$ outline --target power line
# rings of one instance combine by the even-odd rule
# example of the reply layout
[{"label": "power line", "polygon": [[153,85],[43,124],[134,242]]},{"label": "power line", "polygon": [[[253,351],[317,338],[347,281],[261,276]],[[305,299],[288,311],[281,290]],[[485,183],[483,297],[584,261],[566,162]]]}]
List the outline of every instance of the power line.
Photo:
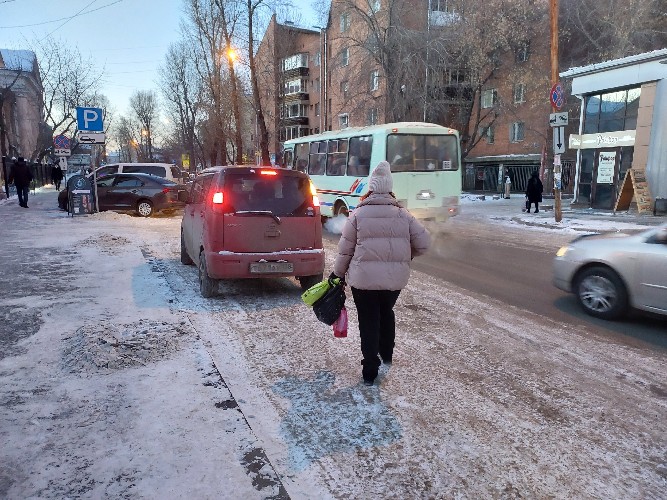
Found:
[{"label": "power line", "polygon": [[50,36],[56,31],[73,19],[79,16],[85,10],[92,5],[98,1],[96,0],[92,0],[91,2],[73,16],[72,16],[66,20],[56,28],[45,36],[42,40],[42,41],[46,39]]},{"label": "power line", "polygon": [[[96,11],[112,6],[125,0],[117,0],[113,2],[85,12],[80,12],[72,16],[69,16],[53,20],[30,24],[25,25],[5,26],[0,26],[0,29],[10,29],[32,27],[55,23],[66,20],[70,20],[81,15],[92,13]],[[0,3],[5,3],[16,0],[2,0]],[[98,0],[94,0],[90,5]],[[89,6],[85,6],[83,10],[84,10]]]}]

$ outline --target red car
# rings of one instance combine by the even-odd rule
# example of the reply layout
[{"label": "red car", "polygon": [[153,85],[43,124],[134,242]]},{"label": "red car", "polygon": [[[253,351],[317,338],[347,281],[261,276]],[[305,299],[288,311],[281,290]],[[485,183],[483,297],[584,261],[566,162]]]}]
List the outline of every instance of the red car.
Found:
[{"label": "red car", "polygon": [[314,187],[306,173],[279,168],[223,166],[204,169],[181,200],[186,203],[181,226],[181,263],[186,264],[197,264],[199,268],[199,283],[202,296],[211,298],[217,291],[218,279],[282,277],[296,277],[304,290],[323,279],[324,256],[320,210]]}]

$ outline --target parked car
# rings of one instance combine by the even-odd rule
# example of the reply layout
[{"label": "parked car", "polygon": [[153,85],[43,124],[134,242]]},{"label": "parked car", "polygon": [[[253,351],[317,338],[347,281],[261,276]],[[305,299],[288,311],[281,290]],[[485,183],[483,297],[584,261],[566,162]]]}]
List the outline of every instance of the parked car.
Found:
[{"label": "parked car", "polygon": [[558,250],[553,267],[553,282],[556,287],[575,294],[584,311],[591,315],[605,319],[616,319],[622,317],[630,307],[667,316],[667,223],[658,227],[633,235],[614,233],[582,236]]},{"label": "parked car", "polygon": [[301,172],[277,168],[222,166],[203,170],[193,182],[189,192],[180,195],[186,203],[181,226],[181,263],[186,264],[197,264],[199,268],[199,284],[201,295],[211,298],[217,291],[218,280],[236,278],[296,277],[304,290],[323,279],[324,259],[319,202],[309,177]]},{"label": "parked car", "polygon": [[[97,177],[118,173],[143,173],[165,178],[177,183],[181,183],[189,176],[177,166],[173,164],[165,163],[145,163],[120,163],[108,164],[98,168],[96,172]],[[87,175],[92,177],[92,173]]]},{"label": "parked car", "polygon": [[[97,181],[97,193],[100,211],[110,210],[121,211],[134,211],[141,216],[148,217],[159,211],[168,212],[184,207],[184,203],[179,200],[178,192],[187,190],[187,187],[164,178],[146,174],[116,174],[100,177]],[[60,208],[67,209],[68,189],[64,188],[59,194],[58,201]]]}]

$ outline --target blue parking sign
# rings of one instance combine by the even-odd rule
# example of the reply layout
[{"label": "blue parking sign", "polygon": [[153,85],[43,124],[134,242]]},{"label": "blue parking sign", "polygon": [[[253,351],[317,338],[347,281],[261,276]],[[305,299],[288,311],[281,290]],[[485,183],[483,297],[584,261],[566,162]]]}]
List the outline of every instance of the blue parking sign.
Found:
[{"label": "blue parking sign", "polygon": [[77,107],[77,126],[80,131],[97,132],[101,132],[104,130],[103,125],[103,113],[101,108],[95,108]]}]

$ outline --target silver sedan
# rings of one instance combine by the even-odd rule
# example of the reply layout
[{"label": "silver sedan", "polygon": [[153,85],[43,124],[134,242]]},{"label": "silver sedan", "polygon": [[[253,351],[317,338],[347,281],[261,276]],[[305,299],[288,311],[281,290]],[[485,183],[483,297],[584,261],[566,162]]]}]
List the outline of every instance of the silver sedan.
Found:
[{"label": "silver sedan", "polygon": [[667,315],[667,223],[634,235],[615,233],[582,236],[558,250],[553,267],[553,282],[555,286],[565,291],[574,293],[586,313],[605,319],[617,319],[624,315],[630,307],[659,314]]}]

